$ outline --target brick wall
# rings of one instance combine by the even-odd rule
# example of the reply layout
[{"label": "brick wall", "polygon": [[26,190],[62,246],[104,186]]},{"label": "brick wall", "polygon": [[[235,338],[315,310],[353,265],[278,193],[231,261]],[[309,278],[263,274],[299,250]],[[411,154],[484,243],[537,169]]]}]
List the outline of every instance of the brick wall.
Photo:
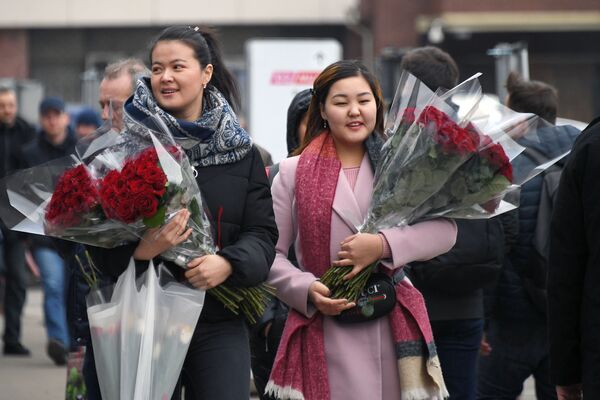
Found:
[{"label": "brick wall", "polygon": [[25,30],[0,30],[0,51],[2,62],[0,62],[0,78],[16,78],[21,79],[29,77],[28,44],[28,37]]}]

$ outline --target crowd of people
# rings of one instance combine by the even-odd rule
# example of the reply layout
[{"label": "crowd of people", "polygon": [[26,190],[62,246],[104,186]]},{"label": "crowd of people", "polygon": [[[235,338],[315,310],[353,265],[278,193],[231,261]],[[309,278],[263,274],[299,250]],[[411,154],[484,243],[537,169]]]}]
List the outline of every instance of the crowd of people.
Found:
[{"label": "crowd of people", "polygon": [[[88,108],[78,113],[72,124],[61,97],[45,97],[39,105],[39,127],[37,131],[18,116],[16,92],[0,87],[0,146],[2,153],[0,176],[74,153],[77,140],[92,133],[105,121],[118,131],[129,123],[148,124],[147,117],[157,115],[188,155],[214,225],[219,227],[219,252],[191,260],[179,279],[205,291],[224,283],[247,288],[265,281],[278,291],[257,324],[250,324],[208,295],[192,338],[173,399],[248,399],[251,370],[260,399],[350,399],[517,399],[528,376],[534,376],[537,399],[578,399],[600,395],[595,304],[598,212],[595,146],[599,132],[596,120],[582,133],[570,126],[555,126],[558,109],[558,92],[548,83],[525,80],[514,72],[508,77],[506,106],[518,112],[534,113],[552,125],[540,133],[541,145],[573,152],[559,163],[562,174],[553,202],[552,224],[546,224],[550,251],[545,264],[532,261],[536,228],[550,215],[540,215],[544,178],[543,173],[522,186],[520,208],[489,219],[473,220],[434,219],[372,233],[357,233],[354,221],[364,219],[371,202],[374,174],[385,138],[383,126],[386,109],[377,77],[358,61],[343,60],[327,66],[308,89],[298,92],[288,108],[286,137],[289,157],[265,169],[268,154],[256,146],[235,115],[241,102],[235,80],[226,67],[214,32],[205,28],[173,27],[165,29],[150,44],[148,69],[142,60],[126,59],[107,66],[99,91],[100,115]],[[139,270],[188,238],[190,213],[184,209],[162,227],[148,229],[140,241],[108,250],[9,230],[2,222],[0,254],[4,316],[3,355],[28,357],[31,353],[21,341],[21,317],[26,294],[27,260],[39,270],[43,293],[48,356],[58,365],[65,365],[69,350],[86,347],[83,371],[89,400],[102,399],[87,322],[85,297],[89,289],[73,256],[89,251],[105,286],[114,283],[133,257]],[[379,270],[393,277],[401,300],[387,316],[356,324],[341,324],[334,316],[357,305],[352,301],[331,298],[330,289],[319,279],[329,266],[347,266],[351,278],[376,261]],[[400,65],[433,91],[452,89],[460,80],[456,61],[440,48],[422,47],[406,52]]]}]

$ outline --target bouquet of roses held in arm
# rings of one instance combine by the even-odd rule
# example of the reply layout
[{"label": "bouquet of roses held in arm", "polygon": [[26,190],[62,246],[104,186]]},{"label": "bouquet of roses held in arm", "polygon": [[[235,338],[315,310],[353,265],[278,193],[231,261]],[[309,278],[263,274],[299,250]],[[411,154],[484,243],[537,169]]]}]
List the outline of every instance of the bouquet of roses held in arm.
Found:
[{"label": "bouquet of roses held in arm", "polygon": [[[428,219],[446,216],[456,218],[488,218],[518,207],[518,191],[521,185],[565,154],[546,154],[548,161],[541,169],[538,165],[531,166],[527,171],[522,170],[515,176],[512,163],[526,148],[518,143],[525,136],[531,144],[537,141],[539,129],[546,124],[541,118],[532,115],[509,112],[496,102],[493,107],[483,109],[481,88],[476,75],[448,92],[433,93],[413,76],[404,72],[386,123],[387,140],[382,151],[382,157],[376,168],[372,200],[366,221],[358,228],[358,232],[375,233],[382,229],[407,225]],[[348,271],[346,267],[331,267],[322,278],[322,282],[332,290],[332,297],[355,301],[375,267],[376,262],[350,280],[343,280]],[[491,118],[497,120],[492,129],[488,123]]]},{"label": "bouquet of roses held in arm", "polygon": [[[161,258],[175,263],[185,269],[192,259],[218,252],[213,240],[212,227],[205,211],[200,190],[194,176],[194,172],[184,151],[176,144],[170,135],[138,127],[127,126],[129,128],[120,134],[115,143],[104,143],[104,147],[91,157],[84,153],[84,159],[97,179],[100,204],[105,214],[110,218],[121,222],[141,238],[147,228],[160,228],[180,211],[186,208],[190,213],[187,227],[191,229],[191,235],[183,242],[162,253]],[[273,291],[271,287],[264,285],[249,288],[231,287],[226,284],[222,284],[207,291],[223,303],[225,307],[237,314],[241,311],[249,321],[254,322],[262,313]],[[140,134],[140,128],[146,131]]]},{"label": "bouquet of roses held in arm", "polygon": [[97,189],[97,182],[91,175],[89,169],[74,155],[53,160],[37,167],[21,170],[3,179],[3,185],[6,189],[6,198],[2,197],[2,219],[9,228],[23,232],[49,236],[102,247],[114,247],[136,240],[136,235],[124,228],[124,223],[108,218],[100,205]]}]

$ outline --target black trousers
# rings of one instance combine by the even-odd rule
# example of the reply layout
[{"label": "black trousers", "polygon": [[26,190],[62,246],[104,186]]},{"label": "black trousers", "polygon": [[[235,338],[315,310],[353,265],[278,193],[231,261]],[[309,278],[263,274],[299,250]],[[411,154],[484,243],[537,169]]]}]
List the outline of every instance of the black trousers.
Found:
[{"label": "black trousers", "polygon": [[[250,354],[248,334],[245,322],[240,319],[214,323],[199,323],[194,333],[183,367],[181,378],[185,391],[185,400],[247,400],[250,396]],[[174,395],[173,400],[177,400]]]},{"label": "black trousers", "polygon": [[26,288],[27,278],[25,262],[25,248],[23,243],[19,234],[2,227],[3,242],[0,246],[0,275],[4,275],[5,281],[4,306],[5,320],[5,328],[3,336],[3,340],[5,344],[13,344],[20,342],[21,332],[21,318],[26,296]]},{"label": "black trousers", "polygon": [[256,331],[250,336],[251,356],[251,364],[254,381],[257,392],[261,400],[268,400],[271,398],[264,393],[270,375],[281,338],[287,317],[287,313],[277,315],[273,318],[271,327],[266,338],[262,331]]},{"label": "black trousers", "polygon": [[[180,381],[175,390],[171,400],[180,400],[182,396],[182,385],[184,386],[185,400],[248,400],[250,396],[250,354],[246,324],[241,320],[231,320],[222,322],[199,323],[192,338],[181,374]],[[89,345],[84,364],[84,376],[88,391],[88,400],[101,400],[94,362],[93,351]]]}]

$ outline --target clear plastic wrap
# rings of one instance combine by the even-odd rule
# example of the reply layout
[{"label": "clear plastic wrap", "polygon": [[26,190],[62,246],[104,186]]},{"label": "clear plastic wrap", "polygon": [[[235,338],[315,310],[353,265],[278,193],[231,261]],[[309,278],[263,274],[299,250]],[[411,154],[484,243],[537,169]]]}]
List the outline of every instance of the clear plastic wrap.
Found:
[{"label": "clear plastic wrap", "polygon": [[198,319],[204,304],[205,292],[176,281],[162,264],[158,267],[159,277],[151,260],[148,269],[136,279],[135,263],[132,258],[127,269],[119,278],[114,286],[93,290],[87,295],[88,315],[97,371],[102,397],[107,399],[138,400],[161,400],[170,398],[177,382]]},{"label": "clear plastic wrap", "polygon": [[[477,74],[450,90],[433,92],[409,73],[403,71],[395,97],[386,120],[385,131],[387,139],[382,149],[382,155],[375,172],[372,200],[366,220],[357,226],[359,232],[374,233],[387,228],[406,225],[433,218],[443,217],[476,219],[489,218],[518,207],[521,186],[569,153],[558,146],[544,146],[544,141],[551,140],[557,128],[536,115],[517,113],[483,96]],[[371,265],[352,279],[345,281],[346,267],[332,267],[321,279],[332,290],[334,298],[356,299],[373,269]],[[535,161],[526,155],[529,147],[534,148],[538,156]]]}]

